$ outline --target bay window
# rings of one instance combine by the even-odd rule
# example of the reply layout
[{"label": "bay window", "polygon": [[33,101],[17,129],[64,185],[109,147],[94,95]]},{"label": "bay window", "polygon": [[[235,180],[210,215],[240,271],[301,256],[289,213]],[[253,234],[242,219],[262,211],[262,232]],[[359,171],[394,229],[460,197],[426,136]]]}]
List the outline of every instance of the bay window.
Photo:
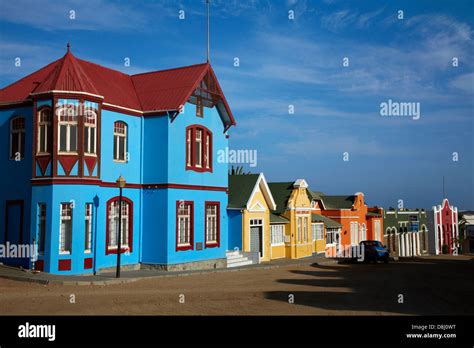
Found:
[{"label": "bay window", "polygon": [[58,127],[58,140],[59,153],[77,153],[77,144],[78,122],[78,118],[76,108],[70,105],[59,108],[58,113],[59,120]]},{"label": "bay window", "polygon": [[203,126],[197,125],[193,125],[186,128],[186,169],[202,172],[207,171],[212,172],[212,132]]},{"label": "bay window", "polygon": [[176,250],[184,250],[193,249],[194,237],[194,206],[193,202],[187,201],[177,201],[176,208],[176,246]]},{"label": "bay window", "polygon": [[20,116],[13,118],[10,122],[10,159],[15,160],[19,160],[24,158],[25,152],[25,117]]},{"label": "bay window", "polygon": [[93,110],[89,109],[85,111],[84,120],[84,150],[85,154],[90,155],[96,155],[97,147],[96,142],[97,144],[97,113]]},{"label": "bay window", "polygon": [[220,242],[219,237],[220,239],[220,222],[219,218],[220,212],[220,202],[206,202],[205,207],[205,242],[206,247],[210,247],[219,246]]},{"label": "bay window", "polygon": [[45,107],[39,111],[38,116],[38,128],[37,151],[38,154],[50,154],[52,147],[52,112],[49,107]]}]

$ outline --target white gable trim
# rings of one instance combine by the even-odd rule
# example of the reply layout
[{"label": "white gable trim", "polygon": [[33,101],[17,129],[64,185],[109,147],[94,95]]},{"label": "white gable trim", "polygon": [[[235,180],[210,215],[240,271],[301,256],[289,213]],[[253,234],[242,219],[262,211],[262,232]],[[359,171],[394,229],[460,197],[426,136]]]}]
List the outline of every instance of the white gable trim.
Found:
[{"label": "white gable trim", "polygon": [[252,208],[249,209],[250,212],[265,212],[266,210],[263,204],[259,201],[257,201],[256,204],[254,204]]},{"label": "white gable trim", "polygon": [[256,192],[257,192],[261,191],[267,202],[270,210],[274,210],[276,209],[276,205],[263,173],[260,173],[255,185],[250,196],[248,202],[247,200],[246,208],[249,210],[250,205]]}]

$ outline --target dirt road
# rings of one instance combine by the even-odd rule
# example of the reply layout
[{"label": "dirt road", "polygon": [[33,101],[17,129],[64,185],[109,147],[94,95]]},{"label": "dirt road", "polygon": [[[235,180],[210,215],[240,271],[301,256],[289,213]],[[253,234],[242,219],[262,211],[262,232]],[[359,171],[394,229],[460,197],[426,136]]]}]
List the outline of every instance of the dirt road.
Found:
[{"label": "dirt road", "polygon": [[91,315],[98,314],[179,315],[304,315],[427,314],[474,314],[474,271],[473,257],[445,258],[436,257],[386,264],[368,265],[350,264],[323,266],[314,265],[286,266],[274,269],[255,269],[236,272],[228,272],[155,279],[145,279],[129,284],[98,286],[76,286],[44,285],[0,279],[0,314]]}]

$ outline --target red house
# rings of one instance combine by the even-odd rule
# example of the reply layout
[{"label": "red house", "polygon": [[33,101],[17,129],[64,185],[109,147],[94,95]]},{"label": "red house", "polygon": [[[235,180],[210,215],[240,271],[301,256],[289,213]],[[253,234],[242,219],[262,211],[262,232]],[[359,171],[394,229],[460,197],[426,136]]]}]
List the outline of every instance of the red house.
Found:
[{"label": "red house", "polygon": [[434,238],[432,247],[437,255],[441,253],[447,253],[452,254],[456,252],[459,247],[458,238],[459,238],[458,219],[458,208],[450,205],[448,199],[444,198],[442,205],[433,206],[434,218]]}]

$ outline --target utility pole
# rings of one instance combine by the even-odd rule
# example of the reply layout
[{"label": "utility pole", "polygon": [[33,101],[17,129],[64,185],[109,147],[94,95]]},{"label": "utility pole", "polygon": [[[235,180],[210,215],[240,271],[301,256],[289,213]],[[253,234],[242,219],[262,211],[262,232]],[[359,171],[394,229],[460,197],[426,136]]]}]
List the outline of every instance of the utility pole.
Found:
[{"label": "utility pole", "polygon": [[207,8],[207,61],[209,64],[210,60],[210,0],[206,0]]}]

